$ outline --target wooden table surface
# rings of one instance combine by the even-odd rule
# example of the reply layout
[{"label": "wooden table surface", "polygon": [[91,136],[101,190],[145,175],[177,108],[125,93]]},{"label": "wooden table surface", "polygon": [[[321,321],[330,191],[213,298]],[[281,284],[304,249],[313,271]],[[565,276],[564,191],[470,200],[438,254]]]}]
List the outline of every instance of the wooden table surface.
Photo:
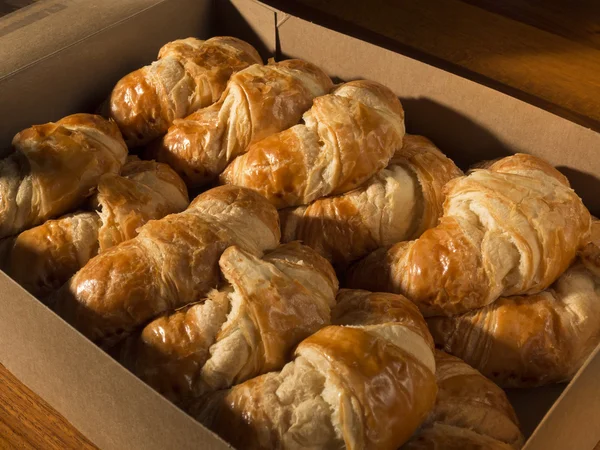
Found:
[{"label": "wooden table surface", "polygon": [[300,2],[324,13],[338,17],[400,43],[405,47],[426,56],[426,62],[440,66],[529,102],[600,132],[600,0],[431,0],[427,1],[389,0],[350,1],[346,0],[299,0]]},{"label": "wooden table surface", "polygon": [[[335,15],[465,71],[480,81],[541,106],[563,116],[600,131],[600,0],[563,1],[557,0],[430,0],[426,2],[407,0],[301,0],[301,2],[325,13]],[[63,418],[0,365],[0,449],[16,448],[53,450],[96,448]],[[0,0],[0,16],[26,4],[32,0]]]},{"label": "wooden table surface", "polygon": [[54,410],[43,400],[16,379],[5,367],[0,364],[0,449],[30,449],[59,450],[76,449],[87,450],[96,448],[65,419]]}]

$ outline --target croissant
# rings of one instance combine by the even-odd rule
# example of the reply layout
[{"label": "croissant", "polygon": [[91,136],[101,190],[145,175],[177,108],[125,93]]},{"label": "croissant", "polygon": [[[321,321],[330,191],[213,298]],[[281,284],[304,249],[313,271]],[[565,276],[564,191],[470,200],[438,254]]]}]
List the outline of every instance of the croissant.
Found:
[{"label": "croissant", "polygon": [[447,183],[443,215],[438,226],[426,231],[416,240],[377,250],[351,268],[348,274],[348,286],[401,293],[415,301],[425,316],[458,314],[487,305],[501,296],[536,293],[548,287],[572,262],[578,250],[589,236],[590,215],[581,200],[569,186],[567,179],[549,164],[533,156],[517,154],[492,163],[487,169],[477,169],[465,177],[457,178]]},{"label": "croissant", "polygon": [[459,176],[463,173],[427,139],[420,136],[405,135],[402,150],[397,150],[389,165],[357,189],[339,196],[319,199],[308,205],[280,211],[283,242],[299,240],[313,248],[337,266],[345,267],[352,261],[358,259],[379,248],[403,240],[416,238],[426,230],[436,225],[441,214],[443,200],[442,187],[451,179]]},{"label": "croissant", "polygon": [[103,251],[122,242],[135,237],[138,229],[150,220],[159,219],[169,214],[181,212],[188,206],[189,200],[186,186],[182,179],[167,165],[153,161],[143,161],[134,156],[130,156],[120,175],[113,174],[103,176],[98,186],[98,193],[95,198],[102,222],[99,232],[99,238],[100,250]]},{"label": "croissant", "polygon": [[213,181],[235,157],[245,152],[250,144],[296,124],[312,104],[313,98],[327,93],[333,87],[330,78],[315,65],[299,60],[288,60],[277,63],[271,62],[267,65],[254,65],[232,76],[221,99],[212,106],[198,111],[184,119],[176,120],[152,155],[161,161],[169,163],[184,179],[189,187],[196,188]]},{"label": "croissant", "polygon": [[[576,261],[548,290],[535,295],[505,297],[484,308],[461,315],[448,318],[435,317],[430,319],[429,326],[437,344],[447,351],[461,358],[503,387],[534,387],[552,383],[568,381],[572,378],[600,342],[600,264],[595,263],[595,272],[589,269],[593,261]],[[600,252],[600,222],[596,221],[594,225],[596,240],[591,244]]]},{"label": "croissant", "polygon": [[170,399],[178,403],[217,389],[224,389],[258,375],[282,368],[295,345],[330,322],[330,310],[335,304],[338,283],[331,265],[311,249],[298,243],[291,243],[279,247],[261,259],[235,246],[229,247],[220,258],[219,265],[223,275],[230,285],[209,293],[208,299],[159,318],[147,325],[139,335],[133,335],[126,339],[117,354],[122,363],[142,379]]},{"label": "croissant", "polygon": [[192,415],[239,449],[304,449],[309,448],[394,450],[407,441],[433,407],[437,391],[434,374],[435,370],[432,342],[424,321],[417,308],[405,298],[397,295],[362,291],[340,290],[338,304],[332,313],[332,321],[339,325],[325,327],[300,343],[292,360],[279,372],[272,372],[252,379],[225,391],[219,391],[196,403],[188,409]]},{"label": "croissant", "polygon": [[66,283],[53,297],[51,302],[58,314],[92,340],[106,346],[114,345],[134,329],[165,312],[201,300],[213,288],[217,286],[219,278],[218,261],[223,251],[232,244],[257,255],[278,245],[280,234],[277,212],[266,200],[250,190],[230,186],[211,189],[198,196],[185,211],[149,222],[139,229],[138,236],[113,247],[93,258]]},{"label": "croissant", "polygon": [[128,145],[133,147],[143,145],[165,134],[174,119],[185,117],[195,111],[217,101],[225,89],[226,83],[232,74],[253,64],[261,64],[262,60],[254,48],[244,41],[231,37],[215,37],[205,41],[193,38],[182,39],[167,43],[159,51],[158,60],[123,77],[114,87],[109,100],[110,115],[119,126]]},{"label": "croissant", "polygon": [[116,125],[98,116],[87,114],[75,114],[64,118],[55,123],[34,126],[18,133],[12,141],[14,152],[0,161],[0,238],[13,235],[77,208],[83,201],[93,193],[101,176],[106,173],[118,173],[127,158],[127,148]]},{"label": "croissant", "polygon": [[151,219],[159,219],[168,214],[182,211],[188,204],[187,190],[182,180],[165,164],[142,160],[130,155],[120,174],[105,174],[100,179],[94,202],[98,204],[99,212],[80,212],[68,215],[55,220],[48,220],[43,224],[20,233],[16,238],[11,238],[10,248],[6,248],[3,263],[5,272],[36,297],[43,299],[59,288],[97,253],[136,236],[138,228]]},{"label": "croissant", "polygon": [[262,194],[278,208],[308,204],[321,197],[342,194],[358,187],[376,173],[387,166],[395,151],[401,148],[405,130],[403,109],[398,99],[392,91],[377,83],[369,81],[352,81],[337,88],[331,94],[315,99],[312,108],[303,115],[303,123],[253,144],[246,154],[239,157],[230,164],[221,176],[221,182],[248,187]]},{"label": "croissant", "polygon": [[520,431],[516,415],[503,390],[460,359],[436,350],[435,357],[438,393],[435,405],[425,422],[408,443],[403,446],[401,450],[478,450],[513,450],[522,448],[523,437]]}]

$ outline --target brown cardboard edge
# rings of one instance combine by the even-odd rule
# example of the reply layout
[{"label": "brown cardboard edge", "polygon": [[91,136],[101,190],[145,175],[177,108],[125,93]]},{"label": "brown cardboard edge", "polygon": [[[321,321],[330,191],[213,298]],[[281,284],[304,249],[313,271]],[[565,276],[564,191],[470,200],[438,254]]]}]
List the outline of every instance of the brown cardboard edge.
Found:
[{"label": "brown cardboard edge", "polygon": [[[278,20],[278,42],[281,55],[300,58],[310,55],[311,61],[333,76],[343,80],[362,78],[374,79],[391,88],[401,99],[405,108],[407,132],[425,135],[439,145],[442,151],[464,169],[483,159],[491,159],[519,152],[530,153],[544,158],[564,173],[592,212],[600,212],[600,198],[593,193],[600,191],[600,134],[528,103],[472,81],[406,56],[293,16],[289,15],[283,20]],[[335,58],[336,54],[344,54],[345,58]]]},{"label": "brown cardboard edge", "polygon": [[528,388],[508,388],[504,390],[517,416],[520,428],[525,438],[528,439],[539,425],[550,409],[560,396],[569,383],[560,383],[540,387]]},{"label": "brown cardboard edge", "polygon": [[[0,50],[0,58],[4,63],[2,69],[9,67],[8,71],[0,76],[0,81],[13,76],[44,59],[53,57],[57,53],[111,27],[118,25],[122,21],[126,21],[139,14],[143,14],[145,10],[153,8],[169,0],[130,0],[126,2],[111,0],[104,0],[105,5],[110,7],[98,8],[90,7],[88,0],[45,0],[34,3],[16,11],[0,20],[0,36],[3,40],[3,46]],[[27,52],[14,52],[13,48],[18,48],[25,38],[27,42]],[[60,32],[53,31],[60,28]]]},{"label": "brown cardboard edge", "polygon": [[256,0],[216,1],[216,24],[220,34],[232,35],[252,43],[259,52],[264,61],[271,57],[275,56],[277,45],[276,20],[276,10]]},{"label": "brown cardboard edge", "polygon": [[[50,43],[47,48],[52,49],[52,54],[37,59],[32,63],[28,63],[29,46],[36,42],[26,40],[21,44],[19,52],[24,54],[24,60],[18,71],[0,81],[0,113],[3,117],[3,123],[0,129],[0,156],[4,156],[14,135],[19,131],[34,124],[46,123],[76,112],[94,112],[98,106],[109,94],[113,86],[123,75],[144,65],[155,59],[160,47],[170,40],[189,36],[208,37],[212,32],[213,21],[203,17],[202,12],[209,9],[214,13],[214,0],[137,0],[140,9],[130,10],[127,16],[112,16],[113,21],[103,20],[101,26],[80,29],[82,34],[76,36],[76,42],[65,43],[62,39],[55,39],[55,34],[61,35],[61,29],[69,25],[58,20],[56,27],[50,27],[44,35]],[[140,25],[142,21],[152,32],[140,40]],[[86,0],[75,0],[74,13],[85,8]],[[95,10],[112,8],[113,0],[95,6]],[[0,48],[7,47],[6,39],[0,39]],[[28,28],[32,33],[37,33],[37,28]],[[188,15],[182,15],[181,10],[188,10]],[[97,81],[93,84],[89,82],[90,78]]]},{"label": "brown cardboard edge", "polygon": [[600,382],[600,344],[587,360],[556,401],[528,440],[523,450],[547,450],[552,448],[563,449],[591,450],[600,440]]},{"label": "brown cardboard edge", "polygon": [[231,449],[226,443],[151,389],[29,294],[4,274],[0,272],[0,305],[0,362],[22,382],[43,398],[91,441],[103,450],[137,449],[141,450],[178,449],[197,449],[202,442],[202,448],[209,450]]},{"label": "brown cardboard edge", "polygon": [[540,108],[585,127],[600,132],[600,122],[569,110],[565,108],[471,70],[422,51],[383,35],[294,0],[261,0],[264,4],[274,9],[292,16],[301,18],[307,21],[317,23],[329,29],[404,55],[416,60],[490,88]]}]

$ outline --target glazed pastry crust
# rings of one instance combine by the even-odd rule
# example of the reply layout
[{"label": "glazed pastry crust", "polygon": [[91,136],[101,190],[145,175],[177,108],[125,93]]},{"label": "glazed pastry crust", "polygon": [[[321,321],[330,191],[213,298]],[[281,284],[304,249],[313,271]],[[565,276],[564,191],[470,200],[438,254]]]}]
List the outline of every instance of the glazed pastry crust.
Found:
[{"label": "glazed pastry crust", "polygon": [[563,273],[573,260],[577,251],[589,240],[590,215],[581,200],[569,186],[563,175],[544,161],[529,155],[517,154],[495,162],[487,169],[475,170],[465,177],[456,178],[447,184],[443,215],[438,226],[426,231],[417,239],[377,250],[355,265],[348,275],[349,286],[403,293],[417,304],[425,316],[458,314],[490,304],[500,296],[537,293],[545,289]]},{"label": "glazed pastry crust", "polygon": [[183,181],[168,165],[151,161],[143,161],[134,156],[130,156],[120,175],[111,174],[103,176],[100,180],[95,201],[98,205],[102,222],[99,232],[100,252],[136,236],[138,229],[150,220],[159,219],[169,214],[181,212],[188,206],[189,200],[187,190]]},{"label": "glazed pastry crust", "polygon": [[424,231],[436,225],[442,212],[443,196],[442,188],[448,181],[461,175],[461,171],[427,139],[421,136],[405,135],[402,149],[397,151],[387,167],[376,174],[368,181],[358,188],[340,196],[318,199],[309,205],[281,210],[282,242],[300,240],[316,250],[338,267],[345,267],[351,262],[364,256],[380,247],[391,245],[399,241],[416,238]]},{"label": "glazed pastry crust", "polygon": [[42,300],[58,289],[96,254],[137,235],[137,229],[150,220],[159,219],[168,214],[182,211],[188,204],[187,192],[183,181],[166,165],[150,161],[140,161],[136,156],[130,156],[120,175],[106,174],[101,177],[98,186],[98,192],[92,200],[100,212],[79,212],[56,219],[25,231],[13,238],[2,262],[3,270],[33,295]]},{"label": "glazed pastry crust", "polygon": [[251,144],[297,124],[305,111],[309,109],[315,97],[326,94],[333,86],[329,77],[315,65],[299,60],[287,60],[276,63],[272,61],[267,65],[253,65],[232,76],[223,95],[217,103],[194,113],[183,119],[176,120],[156,150],[156,158],[169,164],[181,175],[190,187],[198,188],[214,180],[234,158],[244,153]]},{"label": "glazed pastry crust", "polygon": [[280,238],[278,217],[276,211],[267,201],[250,190],[228,186],[209,190],[197,197],[184,212],[169,215],[159,220],[150,221],[139,230],[138,236],[109,249],[89,261],[54,297],[56,311],[90,339],[108,346],[123,338],[135,328],[165,312],[200,300],[219,283],[218,261],[224,250],[232,244],[257,255],[276,246]]},{"label": "glazed pastry crust", "polygon": [[18,133],[12,141],[14,152],[0,161],[0,238],[10,236],[76,209],[88,197],[93,194],[101,176],[107,173],[118,173],[126,159],[127,150],[117,126],[112,122],[91,114],[75,114],[64,118],[55,123],[33,126]]},{"label": "glazed pastry crust", "polygon": [[[272,372],[245,382],[227,391],[220,391],[191,409],[191,413],[239,449],[339,449],[343,448],[396,449],[406,441],[420,424],[433,406],[437,391],[434,374],[435,369],[431,340],[422,317],[412,303],[401,296],[342,290],[338,295],[338,305],[343,311],[333,313],[336,323],[346,323],[346,311],[350,326],[328,326],[298,344],[293,360],[279,372]],[[350,314],[357,307],[361,314]]]},{"label": "glazed pastry crust", "polygon": [[123,77],[114,87],[109,100],[110,115],[119,126],[128,145],[134,147],[146,144],[152,140],[164,135],[175,119],[184,117],[217,101],[225,89],[228,80],[232,74],[253,64],[262,64],[261,58],[253,47],[245,42],[232,37],[215,37],[205,41],[193,38],[182,39],[167,43],[159,51],[158,60]]},{"label": "glazed pastry crust", "polygon": [[334,306],[338,284],[333,270],[329,263],[308,247],[294,242],[279,247],[260,259],[235,246],[229,247],[220,258],[219,265],[228,285],[210,293],[208,299],[157,319],[146,326],[140,334],[129,337],[119,352],[119,359],[139,377],[171,400],[181,404],[208,392],[225,388],[273,370],[280,370],[289,358],[292,348],[302,340],[330,322],[330,309]]},{"label": "glazed pastry crust", "polygon": [[401,148],[404,134],[404,112],[398,99],[391,90],[375,82],[360,80],[346,83],[336,88],[331,94],[316,98],[311,109],[304,114],[302,123],[253,144],[246,154],[239,157],[230,164],[220,178],[221,182],[248,187],[262,194],[279,209],[287,207],[308,204],[321,197],[342,194],[358,187],[382,169],[387,166],[395,151]]},{"label": "glazed pastry crust", "polygon": [[96,212],[78,212],[53,220],[48,220],[43,224],[23,232],[12,238],[3,260],[2,269],[12,278],[24,288],[39,299],[43,300],[50,294],[59,288],[90,259],[97,254],[99,249],[98,234],[101,224],[100,218]]},{"label": "glazed pastry crust", "polygon": [[552,383],[569,381],[600,342],[600,267],[597,260],[587,258],[600,248],[600,221],[595,221],[592,228],[595,239],[581,253],[581,259],[572,266],[546,291],[534,295],[503,297],[484,308],[461,315],[447,318],[436,317],[429,319],[428,323],[437,344],[447,351],[461,358],[503,387],[534,387]]},{"label": "glazed pastry crust", "polygon": [[424,423],[402,450],[434,449],[438,450],[489,449],[508,450],[521,448],[523,444],[523,437],[520,431],[516,415],[503,390],[460,359],[436,350],[435,355],[438,392],[435,406]]}]

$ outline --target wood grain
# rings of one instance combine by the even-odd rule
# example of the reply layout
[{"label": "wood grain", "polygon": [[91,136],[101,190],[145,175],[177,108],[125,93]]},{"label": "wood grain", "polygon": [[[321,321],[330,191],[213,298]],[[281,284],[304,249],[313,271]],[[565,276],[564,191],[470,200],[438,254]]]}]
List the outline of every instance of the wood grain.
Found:
[{"label": "wood grain", "polygon": [[[519,1],[529,6],[511,10],[497,1],[432,0],[427,2],[375,0],[367,2],[352,0],[298,0],[303,4],[380,34],[404,45],[478,75],[477,81],[490,80],[490,85],[594,129],[600,130],[600,49],[596,48],[600,13],[597,3],[575,2],[510,0],[515,4]],[[554,25],[562,17],[561,28]],[[546,30],[560,30],[560,34]]]},{"label": "wood grain", "polygon": [[600,2],[595,0],[559,1],[537,0],[463,0],[464,2],[504,16],[574,41],[600,49]]},{"label": "wood grain", "polygon": [[15,378],[4,366],[0,364],[0,449],[14,449],[66,450],[71,449],[91,450],[96,448],[65,419],[44,401]]}]

